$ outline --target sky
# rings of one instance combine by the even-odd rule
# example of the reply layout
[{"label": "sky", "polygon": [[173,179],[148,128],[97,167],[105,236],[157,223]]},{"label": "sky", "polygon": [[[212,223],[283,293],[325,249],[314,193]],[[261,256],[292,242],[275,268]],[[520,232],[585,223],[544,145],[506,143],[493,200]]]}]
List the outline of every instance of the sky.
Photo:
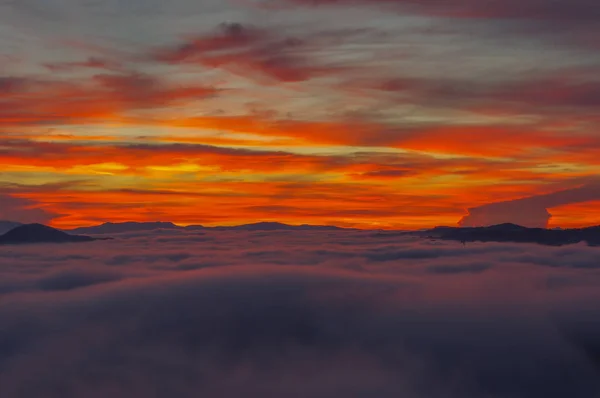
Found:
[{"label": "sky", "polygon": [[169,0],[1,0],[0,5],[0,215],[6,219],[43,221],[64,229],[111,221],[170,221],[180,224],[229,225],[260,221],[406,229],[507,220],[518,223],[527,215],[532,225],[571,227],[600,224],[600,118],[600,7],[596,0],[447,0]]},{"label": "sky", "polygon": [[509,243],[467,243],[427,240],[400,234],[358,230],[254,232],[210,229],[202,231],[168,230],[142,231],[113,234],[113,240],[70,244],[0,246],[0,395],[4,398],[87,398],[206,397],[391,398],[588,398],[600,395],[600,248],[581,244],[559,247]]}]

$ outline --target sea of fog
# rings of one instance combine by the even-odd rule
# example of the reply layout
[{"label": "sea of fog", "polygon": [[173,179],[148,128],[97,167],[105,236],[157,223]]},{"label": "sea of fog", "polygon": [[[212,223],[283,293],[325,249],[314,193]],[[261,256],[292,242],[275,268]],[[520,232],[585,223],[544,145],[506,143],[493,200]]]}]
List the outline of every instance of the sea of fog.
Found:
[{"label": "sea of fog", "polygon": [[0,398],[39,398],[264,397],[483,398],[591,398],[600,396],[600,249],[581,245],[550,247],[525,244],[440,242],[406,236],[378,236],[368,231],[273,231],[269,232],[165,230],[114,235],[115,240],[59,245],[44,244],[0,247]]}]

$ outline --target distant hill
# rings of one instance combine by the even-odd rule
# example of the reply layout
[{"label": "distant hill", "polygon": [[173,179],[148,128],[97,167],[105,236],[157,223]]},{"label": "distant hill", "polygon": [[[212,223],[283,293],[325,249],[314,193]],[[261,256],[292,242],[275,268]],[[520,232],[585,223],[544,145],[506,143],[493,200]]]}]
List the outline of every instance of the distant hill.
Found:
[{"label": "distant hill", "polygon": [[88,236],[72,235],[66,233],[50,227],[40,224],[27,224],[19,226],[0,236],[0,244],[21,244],[44,243],[59,243],[82,242],[87,242],[95,240],[95,239]]},{"label": "distant hill", "polygon": [[22,223],[10,221],[6,221],[0,220],[0,235],[4,234],[9,231],[19,226],[23,225]]},{"label": "distant hill", "polygon": [[112,223],[108,222],[100,225],[88,227],[82,227],[69,230],[65,230],[65,232],[73,233],[77,234],[81,233],[86,234],[115,234],[127,232],[148,231],[159,229],[178,229],[182,228],[170,222],[134,222]]},{"label": "distant hill", "polygon": [[170,222],[125,222],[121,223],[106,223],[95,226],[78,228],[64,231],[66,232],[79,234],[79,233],[95,235],[98,234],[115,234],[127,232],[150,231],[159,229],[182,230],[193,231],[210,229],[217,230],[259,231],[296,230],[314,230],[327,231],[340,230],[343,228],[332,226],[298,225],[291,225],[275,222],[263,222],[234,226],[205,227],[201,225],[192,225],[184,227],[178,226]]},{"label": "distant hill", "polygon": [[418,233],[419,235],[437,239],[467,242],[501,242],[534,243],[553,246],[558,246],[583,242],[593,246],[600,245],[600,226],[577,229],[555,229],[529,228],[513,224],[501,224],[487,227],[438,227],[422,232]]},{"label": "distant hill", "polygon": [[257,223],[235,226],[217,227],[213,227],[213,229],[224,230],[232,230],[255,231],[266,231],[289,230],[320,230],[324,231],[341,230],[342,228],[334,226],[301,225],[290,225],[282,223],[276,222],[261,222]]}]

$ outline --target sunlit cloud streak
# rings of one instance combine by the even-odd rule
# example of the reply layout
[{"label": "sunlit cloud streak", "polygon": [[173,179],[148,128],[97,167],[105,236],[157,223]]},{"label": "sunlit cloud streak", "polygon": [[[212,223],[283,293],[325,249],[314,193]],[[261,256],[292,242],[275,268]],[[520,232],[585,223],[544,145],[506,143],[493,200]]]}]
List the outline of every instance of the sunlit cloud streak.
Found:
[{"label": "sunlit cloud streak", "polygon": [[[593,46],[597,14],[589,1],[506,3],[465,1],[436,2],[392,1],[252,1],[241,4],[212,1],[197,4],[182,0],[169,3],[76,2],[42,3],[33,0],[24,5],[3,4],[0,50],[0,182],[4,194],[29,201],[56,215],[54,226],[75,227],[99,221],[116,221],[126,214],[140,222],[158,218],[185,223],[232,224],[262,220],[359,226],[369,228],[420,228],[459,222],[467,209],[578,187],[577,181],[599,173],[598,148],[599,62]],[[578,226],[597,223],[595,200],[557,206],[549,225]],[[208,203],[215,200],[226,202],[227,213]]]}]

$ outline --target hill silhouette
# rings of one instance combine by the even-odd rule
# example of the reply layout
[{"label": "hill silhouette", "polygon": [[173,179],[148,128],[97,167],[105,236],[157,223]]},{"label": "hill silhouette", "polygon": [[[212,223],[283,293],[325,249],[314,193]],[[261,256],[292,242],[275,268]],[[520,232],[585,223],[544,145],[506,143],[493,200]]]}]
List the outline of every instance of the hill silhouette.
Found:
[{"label": "hill silhouette", "polygon": [[246,224],[237,226],[221,227],[213,227],[213,229],[228,230],[258,231],[266,231],[289,230],[323,230],[327,231],[334,230],[338,230],[343,229],[335,226],[303,225],[292,225],[276,222],[257,222],[259,223]]},{"label": "hill silhouette", "polygon": [[100,225],[87,227],[82,227],[69,230],[65,230],[65,232],[73,233],[77,234],[81,233],[88,234],[115,234],[127,232],[146,231],[161,229],[179,229],[180,227],[170,222],[129,222],[115,223],[107,222]]},{"label": "hill silhouette", "polygon": [[0,220],[0,235],[4,234],[17,227],[23,225],[22,223],[11,221]]},{"label": "hill silhouette", "polygon": [[514,224],[500,224],[487,227],[438,227],[419,233],[420,235],[432,238],[444,240],[454,240],[464,242],[504,242],[527,243],[534,243],[553,246],[558,246],[583,242],[593,246],[600,245],[600,226],[574,229],[559,229],[529,228]]},{"label": "hill silhouette", "polygon": [[112,223],[108,222],[100,225],[87,227],[82,227],[64,231],[69,233],[98,234],[115,234],[129,232],[150,231],[159,229],[182,230],[192,231],[209,229],[218,230],[261,231],[296,230],[301,230],[330,231],[344,229],[336,226],[306,225],[292,225],[276,222],[262,222],[233,226],[225,226],[207,227],[200,225],[179,226],[170,222],[134,222]]},{"label": "hill silhouette", "polygon": [[19,244],[42,243],[59,243],[82,242],[88,242],[96,239],[87,236],[71,235],[48,226],[40,224],[25,224],[17,227],[0,236],[0,244]]},{"label": "hill silhouette", "polygon": [[[464,243],[469,242],[499,242],[534,243],[543,245],[558,246],[584,242],[592,246],[600,246],[600,226],[574,229],[558,229],[530,228],[510,223],[505,223],[484,227],[461,227],[439,226],[429,230],[413,232],[379,232],[373,236],[387,236],[413,234],[433,239],[460,241]],[[159,229],[194,230],[207,229],[229,231],[326,231],[343,230],[344,228],[334,226],[302,225],[291,225],[275,222],[261,222],[236,226],[204,227],[200,225],[181,227],[169,222],[152,222],[148,223],[126,222],[124,223],[105,223],[101,225],[74,229],[68,232],[86,232],[92,234],[101,234],[137,231],[149,231]],[[0,237],[0,244],[84,242],[101,239],[87,236],[72,234],[40,224],[30,224],[22,225],[16,222],[2,221],[0,226],[18,225]]]}]

